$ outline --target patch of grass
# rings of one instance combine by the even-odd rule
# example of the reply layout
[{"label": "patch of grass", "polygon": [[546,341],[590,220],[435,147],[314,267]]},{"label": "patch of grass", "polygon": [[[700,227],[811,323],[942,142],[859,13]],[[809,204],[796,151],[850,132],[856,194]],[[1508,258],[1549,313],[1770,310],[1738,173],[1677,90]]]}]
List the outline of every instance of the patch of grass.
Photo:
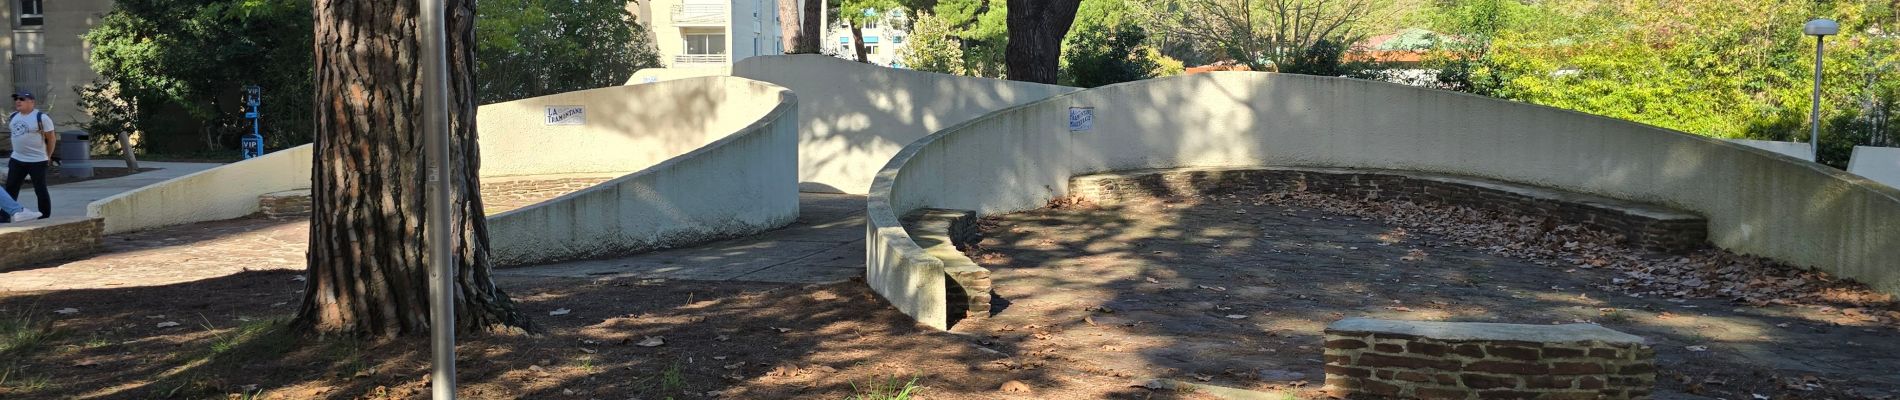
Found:
[{"label": "patch of grass", "polygon": [[663,391],[670,392],[674,392],[682,390],[686,387],[686,383],[679,365],[676,361],[662,373],[660,384]]},{"label": "patch of grass", "polygon": [[281,354],[289,349],[293,343],[294,338],[282,329],[285,325],[278,319],[267,319],[246,322],[228,331],[219,331],[207,322],[203,327],[214,336],[209,348],[212,357],[230,354],[239,351],[261,353],[257,356],[273,356]]},{"label": "patch of grass", "polygon": [[52,319],[29,310],[0,315],[0,355],[11,357],[19,357],[43,347],[58,336],[60,332],[55,328]]},{"label": "patch of grass", "polygon": [[34,393],[52,388],[54,384],[50,376],[40,375],[28,376],[23,369],[16,366],[8,366],[0,369],[0,394],[12,394],[17,395]]},{"label": "patch of grass", "polygon": [[1606,323],[1621,324],[1626,324],[1632,321],[1634,317],[1627,312],[1621,309],[1610,309],[1602,313],[1601,317],[1601,321]]},{"label": "patch of grass", "polygon": [[848,399],[853,400],[909,400],[923,389],[915,384],[920,377],[913,376],[909,381],[903,381],[900,377],[893,376],[888,378],[874,378],[861,387],[853,381],[852,386],[856,394]]}]

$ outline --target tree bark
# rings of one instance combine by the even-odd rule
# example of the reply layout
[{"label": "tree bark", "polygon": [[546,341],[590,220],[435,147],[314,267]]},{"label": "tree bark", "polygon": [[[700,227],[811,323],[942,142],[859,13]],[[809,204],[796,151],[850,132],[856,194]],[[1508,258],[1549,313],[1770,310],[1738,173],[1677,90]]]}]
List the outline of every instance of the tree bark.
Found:
[{"label": "tree bark", "polygon": [[797,49],[797,53],[812,54],[821,53],[821,39],[826,33],[821,32],[823,19],[826,18],[825,11],[823,7],[824,2],[820,0],[804,0],[803,17],[801,21],[801,32]]},{"label": "tree bark", "polygon": [[796,52],[802,34],[799,13],[798,0],[776,0],[781,40],[780,44],[783,52],[790,53]]},{"label": "tree bark", "polygon": [[1052,84],[1057,83],[1062,41],[1074,21],[1080,0],[1007,0],[1006,22],[1008,33],[1008,42],[1005,49],[1005,60],[1008,78],[1012,80]]},{"label": "tree bark", "polygon": [[869,63],[867,52],[864,46],[862,28],[855,22],[851,24],[850,30],[852,34],[853,46],[857,62],[865,63]]},{"label": "tree bark", "polygon": [[[424,240],[426,183],[421,110],[420,30],[417,0],[319,0],[315,2],[316,25],[315,84],[315,152],[312,181],[313,210],[311,219],[306,292],[294,325],[307,331],[386,337],[424,334],[429,331],[427,248]],[[451,186],[454,266],[456,270],[456,319],[458,330],[533,329],[529,320],[491,280],[486,226],[479,190],[473,76],[474,0],[446,0],[450,90],[451,168],[443,174]]]}]

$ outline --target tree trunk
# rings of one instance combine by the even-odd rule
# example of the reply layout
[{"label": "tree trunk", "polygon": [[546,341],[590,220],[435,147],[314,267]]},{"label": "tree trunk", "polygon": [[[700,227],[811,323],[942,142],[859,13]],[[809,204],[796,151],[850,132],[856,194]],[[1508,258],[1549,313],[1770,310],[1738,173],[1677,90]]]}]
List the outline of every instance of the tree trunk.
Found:
[{"label": "tree trunk", "polygon": [[856,23],[852,23],[850,29],[853,39],[853,46],[856,58],[858,62],[865,63],[869,63],[867,52],[864,46],[862,28]]},{"label": "tree trunk", "polygon": [[1007,0],[1006,22],[1008,34],[1005,56],[1008,79],[1020,81],[1057,84],[1061,50],[1061,43],[1072,24],[1081,0]]},{"label": "tree trunk", "polygon": [[822,0],[804,0],[803,8],[802,31],[797,48],[799,53],[812,54],[821,54],[821,39],[826,33],[821,32],[823,19],[826,18]]},{"label": "tree trunk", "polygon": [[[417,0],[317,0],[316,7],[315,101],[315,149],[306,294],[294,325],[308,331],[385,337],[423,334],[429,331],[427,248],[424,241],[426,184],[421,109],[420,31]],[[530,322],[490,278],[485,220],[479,193],[474,87],[472,83],[474,33],[473,0],[446,0],[451,123],[451,168],[443,174],[451,186],[452,224],[456,230],[452,262],[456,271],[456,321],[459,330],[509,328],[532,329]]]},{"label": "tree trunk", "polygon": [[780,44],[783,52],[789,53],[796,52],[801,37],[798,0],[776,0],[781,40]]}]

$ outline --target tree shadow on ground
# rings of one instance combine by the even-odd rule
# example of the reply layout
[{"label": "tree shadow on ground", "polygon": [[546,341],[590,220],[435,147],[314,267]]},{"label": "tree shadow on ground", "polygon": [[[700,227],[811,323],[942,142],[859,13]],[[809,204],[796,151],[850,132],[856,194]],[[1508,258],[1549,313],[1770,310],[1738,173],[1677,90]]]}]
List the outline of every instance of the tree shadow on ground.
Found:
[{"label": "tree shadow on ground", "polygon": [[[996,350],[1034,360],[1056,354],[1076,368],[1108,375],[1150,376],[1255,389],[1303,389],[1301,397],[1323,396],[1312,390],[1323,379],[1321,337],[1325,324],[1347,317],[1538,324],[1595,323],[1643,337],[1658,349],[1661,391],[1727,397],[1769,394],[1797,397],[1875,397],[1900,393],[1900,379],[1864,375],[1864,370],[1900,368],[1900,358],[1867,354],[1900,354],[1900,343],[1888,339],[1895,328],[1848,320],[1811,309],[1788,307],[1756,308],[1720,300],[1688,300],[1630,296],[1597,288],[1618,276],[1614,271],[1583,269],[1495,255],[1490,249],[1454,244],[1455,239],[1372,220],[1299,206],[1267,203],[1248,195],[1207,197],[1162,193],[1169,200],[1098,208],[1036,210],[987,218],[983,248],[973,258],[993,271],[997,297],[1013,303],[988,319],[967,319],[952,330],[980,336],[997,335]],[[1786,381],[1813,374],[1829,382],[1825,390],[1789,389]]]}]

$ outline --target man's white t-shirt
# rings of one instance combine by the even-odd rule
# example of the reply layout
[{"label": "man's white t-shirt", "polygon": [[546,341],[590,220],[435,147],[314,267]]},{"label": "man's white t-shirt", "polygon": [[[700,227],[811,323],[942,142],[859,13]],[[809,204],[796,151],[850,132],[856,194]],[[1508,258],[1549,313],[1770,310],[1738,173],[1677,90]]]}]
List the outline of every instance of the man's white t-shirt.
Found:
[{"label": "man's white t-shirt", "polygon": [[11,158],[23,162],[41,162],[49,160],[49,152],[42,132],[56,130],[50,117],[36,110],[25,114],[15,113],[9,122],[11,137],[12,153]]}]

